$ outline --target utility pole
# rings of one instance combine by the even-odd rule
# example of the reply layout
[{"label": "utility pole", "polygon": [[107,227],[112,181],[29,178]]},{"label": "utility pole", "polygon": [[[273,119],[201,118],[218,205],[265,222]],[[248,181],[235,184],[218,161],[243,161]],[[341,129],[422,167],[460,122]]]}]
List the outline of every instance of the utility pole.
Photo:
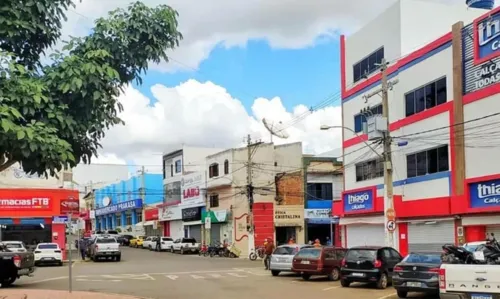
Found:
[{"label": "utility pole", "polygon": [[141,169],[141,198],[144,206],[145,200],[145,170],[145,166],[142,166]]},{"label": "utility pole", "polygon": [[395,218],[393,196],[393,172],[391,146],[392,141],[389,128],[389,114],[388,91],[392,89],[394,85],[398,83],[398,79],[388,82],[387,73],[387,68],[388,64],[384,58],[383,58],[380,65],[381,77],[381,88],[371,93],[364,96],[366,100],[375,95],[381,93],[382,101],[382,115],[384,123],[383,127],[386,130],[383,130],[381,140],[383,144],[384,180],[384,218],[385,242],[386,246],[393,247],[395,246],[394,242]]},{"label": "utility pole", "polygon": [[[248,134],[247,139],[247,192],[247,196],[249,207],[249,218],[248,225],[249,225],[248,229],[249,233],[253,236],[254,223],[253,218],[254,191],[254,187],[252,181],[252,169],[253,161],[252,163],[253,149],[254,147],[259,145],[263,142],[257,141],[259,142],[252,143],[250,134]],[[253,244],[249,244],[249,248],[253,248]]]}]

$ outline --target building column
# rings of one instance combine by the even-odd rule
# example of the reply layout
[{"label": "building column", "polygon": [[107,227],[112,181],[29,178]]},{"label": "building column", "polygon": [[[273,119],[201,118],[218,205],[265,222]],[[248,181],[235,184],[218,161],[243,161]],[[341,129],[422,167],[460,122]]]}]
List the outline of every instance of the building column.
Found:
[{"label": "building column", "polygon": [[127,225],[126,220],[126,213],[127,212],[123,211],[120,216],[121,217],[121,221],[122,227],[125,227]]},{"label": "building column", "polygon": [[117,225],[116,220],[116,214],[113,214],[111,215],[112,229],[116,229],[116,223]]},{"label": "building column", "polygon": [[131,210],[131,214],[132,218],[131,216],[132,221],[132,225],[136,225],[137,223],[137,214],[136,210]]}]

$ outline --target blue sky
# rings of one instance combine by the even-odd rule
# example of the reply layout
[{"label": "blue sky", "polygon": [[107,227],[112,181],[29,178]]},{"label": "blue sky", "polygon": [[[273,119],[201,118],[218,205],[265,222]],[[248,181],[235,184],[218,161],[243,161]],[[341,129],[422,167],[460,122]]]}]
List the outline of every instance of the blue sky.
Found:
[{"label": "blue sky", "polygon": [[201,81],[211,81],[226,88],[232,96],[240,99],[249,112],[255,97],[264,97],[269,99],[275,96],[281,97],[284,105],[289,111],[298,104],[313,106],[323,100],[331,93],[339,91],[340,87],[340,51],[338,39],[324,41],[308,48],[293,50],[281,50],[273,49],[264,41],[249,41],[245,47],[233,47],[228,49],[222,46],[215,48],[211,53],[208,59],[202,62],[198,71],[185,71],[172,74],[150,71],[144,79],[143,85],[137,88],[151,99],[154,99],[150,91],[150,87],[158,83],[168,86],[174,86],[191,78]]}]

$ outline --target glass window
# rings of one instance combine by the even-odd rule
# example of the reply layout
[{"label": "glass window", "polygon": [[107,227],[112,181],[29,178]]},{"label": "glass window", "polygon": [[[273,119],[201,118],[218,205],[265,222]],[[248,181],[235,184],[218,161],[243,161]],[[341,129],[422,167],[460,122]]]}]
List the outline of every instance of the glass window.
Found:
[{"label": "glass window", "polygon": [[416,155],[412,154],[407,156],[407,176],[408,178],[417,176],[416,165]]},{"label": "glass window", "polygon": [[438,160],[437,149],[432,149],[427,151],[427,172],[430,173],[434,173],[438,172]]},{"label": "glass window", "polygon": [[435,265],[441,264],[441,253],[433,252],[431,253],[411,253],[404,258],[403,262],[409,263],[424,264],[437,264]]},{"label": "glass window", "polygon": [[182,171],[182,169],[181,160],[177,160],[176,162],[175,160],[175,172],[177,173],[181,173]]},{"label": "glass window", "polygon": [[224,174],[229,174],[229,162],[230,161],[226,160],[224,162]]},{"label": "glass window", "polygon": [[375,159],[366,161],[356,164],[356,177],[357,181],[361,181],[373,179],[381,177],[384,175],[383,162],[382,158],[378,158],[380,159]]},{"label": "glass window", "polygon": [[353,65],[353,81],[355,82],[359,81],[361,77],[360,64],[361,63],[356,63],[358,64]]},{"label": "glass window", "polygon": [[380,63],[377,60],[377,54],[378,53],[374,52],[368,58],[369,71],[373,71],[377,69],[377,63]]},{"label": "glass window", "polygon": [[438,170],[439,172],[444,171],[448,171],[449,169],[448,150],[448,145],[438,148],[437,152],[438,154]]},{"label": "glass window", "polygon": [[416,110],[415,108],[415,113],[417,113],[421,112],[425,110],[425,97],[424,93],[425,89],[424,88],[420,88],[415,91],[415,104]]},{"label": "glass window", "polygon": [[184,238],[183,241],[183,243],[196,243],[196,240],[193,238]]},{"label": "glass window", "polygon": [[58,245],[56,244],[39,244],[38,247],[38,249],[58,249]]},{"label": "glass window", "polygon": [[295,249],[294,247],[285,246],[276,248],[273,254],[276,255],[293,255],[295,253]]},{"label": "glass window", "polygon": [[425,87],[425,101],[426,109],[429,109],[435,106],[436,106],[436,91],[435,84],[434,82],[429,84]]},{"label": "glass window", "polygon": [[406,156],[407,162],[407,176],[408,178],[430,174],[449,170],[448,153],[448,145],[444,145],[439,147],[408,155]]},{"label": "glass window", "polygon": [[444,77],[436,82],[436,90],[437,94],[436,99],[436,104],[439,105],[447,102],[447,90],[446,77]]},{"label": "glass window", "polygon": [[341,250],[337,249],[336,252],[336,256],[337,260],[342,260],[345,256],[346,251],[345,250]]},{"label": "glass window", "polygon": [[219,196],[217,195],[211,195],[210,198],[210,207],[219,207]]},{"label": "glass window", "polygon": [[427,152],[425,151],[421,152],[416,154],[417,168],[417,176],[427,175]]},{"label": "glass window", "polygon": [[446,76],[440,79],[429,83],[423,87],[420,87],[409,92],[405,94],[405,108],[407,117],[412,115],[434,107],[441,104],[446,103],[447,97]]},{"label": "glass window", "polygon": [[366,76],[370,74],[368,58],[366,58],[361,61],[361,79],[362,79]]},{"label": "glass window", "polygon": [[409,116],[415,114],[415,93],[413,92],[411,92],[405,95],[406,109],[406,116]]},{"label": "glass window", "polygon": [[97,238],[96,243],[99,244],[104,244],[115,243],[117,242],[116,239],[112,238]]},{"label": "glass window", "polygon": [[164,237],[162,237],[162,241],[172,241],[172,238]]},{"label": "glass window", "polygon": [[389,250],[390,249],[383,249],[383,253],[382,251],[383,256],[386,260],[391,259],[391,254]]},{"label": "glass window", "polygon": [[321,249],[315,248],[307,248],[300,250],[296,257],[301,258],[319,258],[321,254]]},{"label": "glass window", "polygon": [[346,258],[347,261],[360,261],[371,260],[375,260],[377,256],[377,250],[369,249],[352,249],[347,251]]},{"label": "glass window", "polygon": [[392,249],[390,249],[390,251],[392,258],[398,259],[402,259],[402,257],[396,250]]},{"label": "glass window", "polygon": [[380,65],[379,65],[384,57],[384,48],[382,47],[377,50],[371,53],[357,63],[353,65],[353,81],[354,83],[373,73],[374,72],[379,69]]}]

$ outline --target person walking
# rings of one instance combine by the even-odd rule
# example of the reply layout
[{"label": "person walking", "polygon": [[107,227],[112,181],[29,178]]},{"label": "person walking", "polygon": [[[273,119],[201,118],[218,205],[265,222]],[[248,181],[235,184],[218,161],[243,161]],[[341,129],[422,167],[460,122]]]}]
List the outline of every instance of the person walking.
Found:
[{"label": "person walking", "polygon": [[269,266],[270,259],[275,247],[272,239],[269,239],[265,247],[265,256],[264,261],[265,269],[268,270],[270,265]]},{"label": "person walking", "polygon": [[314,247],[321,247],[321,244],[319,239],[316,239],[314,243]]},{"label": "person walking", "polygon": [[87,245],[87,241],[83,238],[82,237],[79,241],[78,248],[80,252],[82,260],[85,261],[86,257]]},{"label": "person walking", "polygon": [[161,252],[161,239],[160,235],[157,235],[155,250],[158,252]]},{"label": "person walking", "polygon": [[326,245],[328,246],[332,246],[332,242],[330,238],[327,236],[326,239]]}]

